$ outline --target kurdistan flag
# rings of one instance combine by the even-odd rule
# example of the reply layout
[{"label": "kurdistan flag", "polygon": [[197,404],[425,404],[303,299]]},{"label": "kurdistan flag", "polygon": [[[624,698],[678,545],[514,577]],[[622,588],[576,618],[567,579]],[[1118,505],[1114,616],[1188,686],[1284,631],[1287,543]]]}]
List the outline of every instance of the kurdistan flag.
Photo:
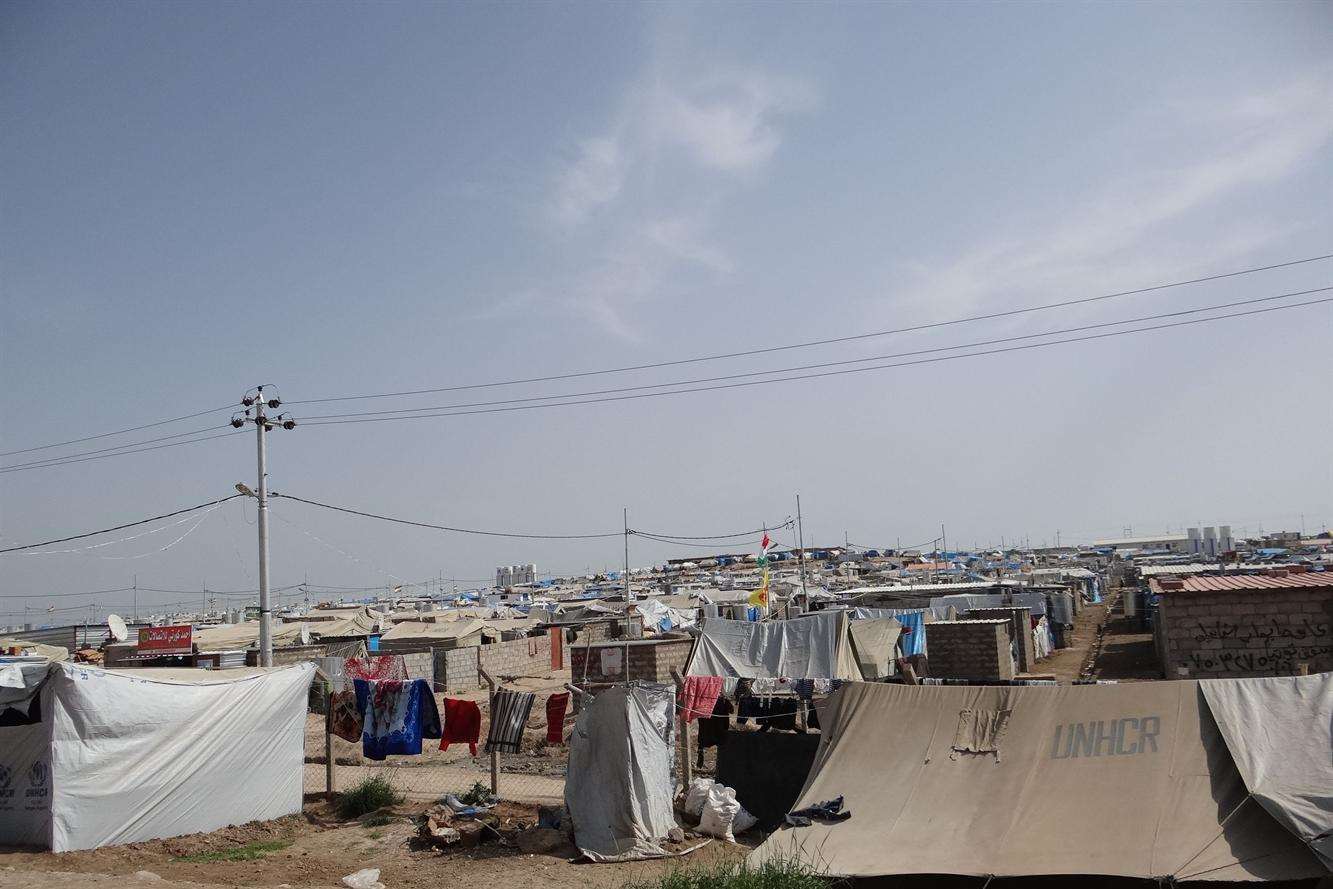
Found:
[{"label": "kurdistan flag", "polygon": [[757,560],[761,570],[761,579],[759,587],[752,592],[748,600],[750,605],[767,608],[769,601],[769,582],[768,553],[771,546],[771,539],[765,530],[761,543],[761,552]]}]

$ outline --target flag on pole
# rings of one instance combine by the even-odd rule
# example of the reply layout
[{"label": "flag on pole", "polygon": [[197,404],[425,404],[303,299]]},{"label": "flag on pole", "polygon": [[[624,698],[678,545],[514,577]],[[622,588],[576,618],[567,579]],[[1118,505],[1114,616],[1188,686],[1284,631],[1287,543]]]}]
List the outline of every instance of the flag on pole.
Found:
[{"label": "flag on pole", "polygon": [[756,560],[761,569],[761,581],[759,587],[752,592],[748,600],[749,605],[767,608],[769,603],[769,584],[768,553],[771,546],[771,539],[765,530],[761,542],[761,552]]}]

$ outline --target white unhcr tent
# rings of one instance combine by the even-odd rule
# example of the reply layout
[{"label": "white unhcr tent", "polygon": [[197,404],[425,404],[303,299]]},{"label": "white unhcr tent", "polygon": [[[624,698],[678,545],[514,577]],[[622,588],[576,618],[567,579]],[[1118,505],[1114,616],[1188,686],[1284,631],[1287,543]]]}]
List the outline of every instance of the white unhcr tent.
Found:
[{"label": "white unhcr tent", "polygon": [[629,687],[615,686],[599,693],[579,716],[571,736],[565,802],[571,816],[576,846],[592,861],[618,861],[662,856],[667,854],[660,844],[676,824],[673,809],[672,753],[674,748],[674,691],[668,686],[637,684]]},{"label": "white unhcr tent", "polygon": [[1333,674],[1297,678],[1151,682],[1114,685],[1041,687],[944,687],[851,683],[836,691],[820,714],[824,735],[796,809],[843,796],[850,819],[784,829],[772,835],[751,855],[754,861],[814,849],[829,876],[867,877],[936,874],[1003,877],[1096,875],[1168,882],[1298,880],[1326,876],[1333,815],[1329,792],[1333,785]]},{"label": "white unhcr tent", "polygon": [[111,670],[61,663],[50,665],[38,695],[40,722],[0,727],[0,776],[10,793],[0,795],[0,845],[33,846],[63,852],[215,830],[228,825],[275,818],[301,811],[306,697],[315,667],[310,663],[281,668],[208,671],[183,669]]}]

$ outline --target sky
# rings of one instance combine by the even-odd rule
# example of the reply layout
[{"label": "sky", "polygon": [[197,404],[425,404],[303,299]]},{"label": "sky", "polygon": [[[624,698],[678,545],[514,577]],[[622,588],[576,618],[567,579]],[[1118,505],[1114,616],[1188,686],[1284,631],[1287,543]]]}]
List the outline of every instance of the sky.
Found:
[{"label": "sky", "polygon": [[[404,420],[317,425],[319,417],[594,392],[953,347],[1333,286],[1328,260],[1039,312],[723,360],[519,385],[335,402],[302,401],[573,374],[853,336],[1131,290],[1333,253],[1333,8],[1326,4],[522,4],[18,3],[0,6],[0,450],[11,452],[217,409],[209,414],[109,438],[0,457],[0,468],[82,453],[89,461],[0,473],[0,547],[65,537],[209,502],[256,478],[253,432],[102,459],[114,445],[192,442],[225,423],[247,389],[269,383],[300,425],[269,437],[272,490],[431,524],[562,536],[632,528],[688,536],[742,532],[787,520],[800,493],[807,544],[918,545],[946,531],[951,547],[1031,540],[1032,545],[1228,522],[1238,534],[1333,523],[1333,303],[1013,352],[681,395]],[[0,625],[58,606],[45,620],[123,610],[134,584],[140,609],[257,585],[253,501],[234,500],[207,512],[0,559]],[[525,541],[395,526],[278,499],[272,507],[272,583],[355,588],[454,577],[463,587],[515,562],[561,575],[620,566],[623,539]],[[699,550],[631,538],[630,563],[644,566]],[[1328,298],[1328,291],[1228,311]]]}]

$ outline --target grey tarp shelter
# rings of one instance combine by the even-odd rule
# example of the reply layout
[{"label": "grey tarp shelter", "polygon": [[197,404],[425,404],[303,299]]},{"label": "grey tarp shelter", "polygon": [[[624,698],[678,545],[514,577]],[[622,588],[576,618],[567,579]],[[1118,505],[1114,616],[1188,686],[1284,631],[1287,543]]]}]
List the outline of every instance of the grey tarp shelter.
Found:
[{"label": "grey tarp shelter", "polygon": [[[753,861],[813,849],[830,875],[861,877],[930,874],[1011,877],[1046,875],[1098,875],[1150,879],[1233,881],[1305,879],[1329,873],[1313,849],[1326,851],[1333,815],[1327,802],[1333,776],[1328,703],[1333,673],[1292,683],[1239,679],[1223,690],[1193,680],[1086,686],[912,686],[851,682],[830,697],[821,711],[823,738],[797,808],[842,796],[853,817],[844,822],[781,829],[751,855]],[[1211,710],[1204,695],[1227,703]]]},{"label": "grey tarp shelter", "polygon": [[564,797],[573,825],[575,842],[581,852],[593,861],[619,861],[668,855],[661,844],[676,824],[672,802],[674,787],[671,771],[674,746],[674,689],[665,685],[637,683],[626,686],[615,686],[600,692],[578,717],[570,739],[569,763]]}]

